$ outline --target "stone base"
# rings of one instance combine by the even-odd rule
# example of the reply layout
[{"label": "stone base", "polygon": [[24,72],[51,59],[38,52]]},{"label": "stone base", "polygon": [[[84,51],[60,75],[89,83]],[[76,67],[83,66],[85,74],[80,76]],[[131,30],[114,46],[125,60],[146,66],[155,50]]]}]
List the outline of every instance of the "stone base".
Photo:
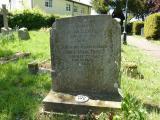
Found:
[{"label": "stone base", "polygon": [[3,27],[1,29],[1,33],[7,35],[5,34],[9,34],[12,30],[11,28],[5,29],[7,28]]},{"label": "stone base", "polygon": [[121,102],[108,101],[100,100],[89,99],[87,102],[83,103],[79,103],[75,101],[75,96],[73,95],[62,93],[51,91],[50,92],[47,96],[43,101],[44,109],[44,111],[51,112],[59,112],[75,114],[85,114],[89,112],[90,110],[95,113],[98,113],[108,111],[116,111],[120,110],[121,106]]}]

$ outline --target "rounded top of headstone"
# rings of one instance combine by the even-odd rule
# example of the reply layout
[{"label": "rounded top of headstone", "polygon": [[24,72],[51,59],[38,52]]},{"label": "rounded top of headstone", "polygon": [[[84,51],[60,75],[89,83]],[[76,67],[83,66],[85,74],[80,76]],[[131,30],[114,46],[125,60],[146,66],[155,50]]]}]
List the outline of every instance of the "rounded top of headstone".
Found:
[{"label": "rounded top of headstone", "polygon": [[26,29],[28,28],[23,27],[18,30],[24,31],[29,29]]}]

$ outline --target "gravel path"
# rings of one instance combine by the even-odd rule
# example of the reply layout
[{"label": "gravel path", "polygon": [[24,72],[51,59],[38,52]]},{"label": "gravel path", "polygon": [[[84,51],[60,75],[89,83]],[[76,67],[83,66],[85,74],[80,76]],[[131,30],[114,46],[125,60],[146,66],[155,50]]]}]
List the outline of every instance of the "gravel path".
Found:
[{"label": "gravel path", "polygon": [[141,49],[146,53],[150,55],[158,60],[160,60],[160,45],[155,45],[157,44],[152,43],[144,38],[133,36],[127,36],[127,42],[129,45],[134,46],[140,49]]}]

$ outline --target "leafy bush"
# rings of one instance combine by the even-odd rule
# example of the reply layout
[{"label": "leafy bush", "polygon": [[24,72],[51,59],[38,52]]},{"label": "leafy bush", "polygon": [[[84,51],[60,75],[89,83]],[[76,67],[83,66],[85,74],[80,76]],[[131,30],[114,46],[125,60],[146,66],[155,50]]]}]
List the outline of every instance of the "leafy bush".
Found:
[{"label": "leafy bush", "polygon": [[51,27],[52,23],[54,22],[57,17],[53,15],[47,15],[37,10],[22,10],[24,11],[19,11],[13,14],[10,14],[9,19],[9,26],[12,28],[17,27],[15,26],[22,27],[27,27],[29,29],[40,29],[42,27]]},{"label": "leafy bush", "polygon": [[145,27],[144,26],[144,22],[140,21],[135,21],[137,22],[133,22],[132,31],[135,35],[140,35],[141,33],[141,28]]},{"label": "leafy bush", "polygon": [[144,36],[148,39],[159,39],[160,37],[160,13],[154,13],[156,14],[152,14],[147,17],[145,21],[144,28]]},{"label": "leafy bush", "polygon": [[147,112],[146,111],[143,107],[143,106],[139,100],[138,100],[134,97],[129,94],[126,94],[125,97],[123,97],[122,105],[121,106],[123,114],[123,119],[126,120],[146,120],[146,116]]}]

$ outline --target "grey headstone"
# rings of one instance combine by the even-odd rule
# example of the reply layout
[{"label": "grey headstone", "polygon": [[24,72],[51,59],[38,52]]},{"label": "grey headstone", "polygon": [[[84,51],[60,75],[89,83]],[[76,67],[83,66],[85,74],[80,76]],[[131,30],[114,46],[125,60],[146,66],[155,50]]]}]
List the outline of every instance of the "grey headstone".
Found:
[{"label": "grey headstone", "polygon": [[51,31],[51,47],[52,67],[57,72],[53,76],[54,83],[53,84],[53,90],[61,92],[69,92],[74,93],[72,92],[87,94],[109,94],[109,93],[113,94],[117,93],[117,88],[113,87],[117,84],[119,85],[119,80],[120,80],[119,76],[120,66],[121,52],[120,54],[121,48],[121,44],[120,35],[121,37],[120,25],[110,16],[103,15],[101,16],[94,16],[78,17],[61,19],[56,21],[55,26],[56,28]]},{"label": "grey headstone", "polygon": [[[49,94],[44,100],[44,105],[46,110],[57,110],[59,111],[64,109],[63,106],[67,106],[68,109],[73,107],[72,112],[77,112],[73,109],[79,110],[78,106],[74,106],[78,104],[77,103],[74,98],[78,95],[84,95],[88,96],[89,100],[85,103],[81,104],[79,107],[83,107],[82,111],[85,109],[84,106],[90,106],[93,103],[97,108],[102,102],[104,108],[109,106],[105,103],[110,103],[103,101],[94,104],[95,100],[104,100],[115,101],[120,98],[118,91],[118,87],[120,87],[120,77],[121,55],[121,29],[119,23],[114,19],[110,16],[106,15],[99,15],[97,16],[81,16],[70,18],[57,19],[52,28],[51,33],[51,59],[52,67],[55,71],[55,73],[52,73],[52,77],[53,85],[52,90]],[[73,96],[68,97],[68,94]],[[113,107],[112,105],[108,107]]]},{"label": "grey headstone", "polygon": [[18,35],[19,39],[23,40],[27,40],[30,39],[30,35],[29,34],[28,29],[23,27],[24,28],[20,28],[18,31]]}]

